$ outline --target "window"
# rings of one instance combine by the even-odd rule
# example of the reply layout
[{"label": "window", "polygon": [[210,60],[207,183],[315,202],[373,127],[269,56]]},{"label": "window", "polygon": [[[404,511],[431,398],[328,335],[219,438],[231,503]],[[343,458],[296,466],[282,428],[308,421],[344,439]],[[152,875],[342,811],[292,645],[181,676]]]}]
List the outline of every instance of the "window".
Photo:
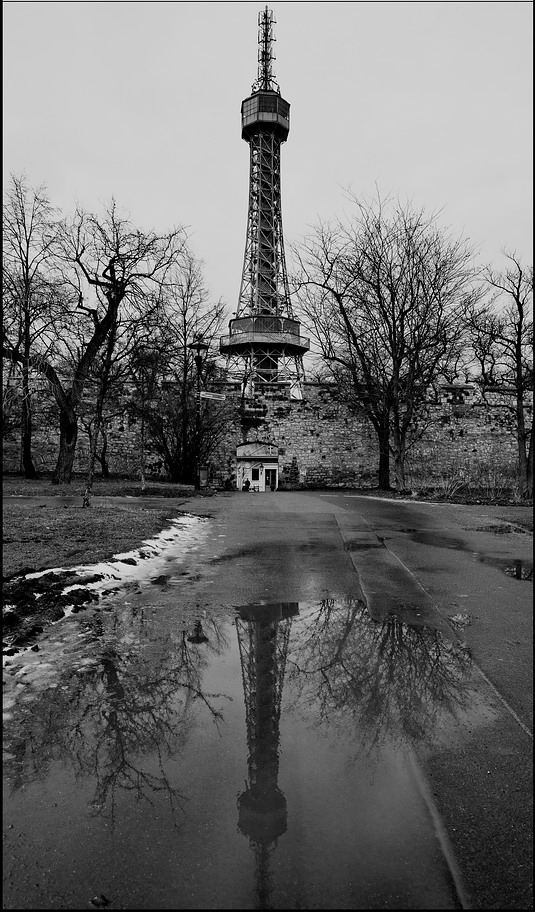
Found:
[{"label": "window", "polygon": [[243,104],[242,109],[242,113],[244,117],[250,116],[256,113],[258,109],[258,102],[256,98],[246,100]]},{"label": "window", "polygon": [[277,98],[274,96],[260,96],[259,101],[259,110],[263,112],[269,112],[276,113],[277,109]]},{"label": "window", "polygon": [[259,469],[257,468],[253,468],[251,472],[251,477],[253,482],[255,481],[259,482]]},{"label": "window", "polygon": [[289,111],[290,105],[286,102],[279,98],[278,107],[278,111],[279,115],[286,119],[290,118],[289,117]]}]

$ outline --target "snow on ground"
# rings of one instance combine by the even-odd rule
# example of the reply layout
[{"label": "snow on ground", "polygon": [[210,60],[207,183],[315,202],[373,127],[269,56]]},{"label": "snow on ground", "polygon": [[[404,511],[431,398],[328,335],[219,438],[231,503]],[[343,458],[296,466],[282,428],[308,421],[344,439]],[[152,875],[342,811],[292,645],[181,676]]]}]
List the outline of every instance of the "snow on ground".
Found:
[{"label": "snow on ground", "polygon": [[[26,574],[23,579],[30,580],[63,573],[76,574],[80,577],[80,582],[65,586],[59,594],[64,595],[74,590],[90,590],[101,595],[135,581],[140,583],[147,582],[161,574],[168,566],[169,558],[185,558],[198,548],[208,534],[211,526],[207,519],[190,514],[182,514],[171,521],[171,525],[154,537],[143,541],[140,548],[114,555],[108,560],[89,565],[81,565],[65,568],[55,568]],[[65,606],[63,616],[52,623],[57,624],[72,614],[76,606],[74,604]],[[25,653],[32,647],[21,647],[19,651],[20,656]],[[4,611],[12,607],[5,605]]]},{"label": "snow on ground", "polygon": [[35,579],[50,574],[56,574],[64,572],[75,573],[82,578],[89,576],[100,575],[100,579],[96,581],[69,585],[62,590],[63,595],[75,589],[84,588],[99,592],[105,589],[118,588],[125,583],[152,577],[159,569],[163,569],[166,560],[171,552],[176,552],[176,546],[180,544],[180,550],[189,552],[205,538],[208,530],[208,520],[193,515],[185,514],[171,521],[171,527],[164,530],[152,539],[143,540],[141,548],[113,555],[110,560],[88,565],[80,565],[68,568],[55,568],[27,574],[24,579]]}]

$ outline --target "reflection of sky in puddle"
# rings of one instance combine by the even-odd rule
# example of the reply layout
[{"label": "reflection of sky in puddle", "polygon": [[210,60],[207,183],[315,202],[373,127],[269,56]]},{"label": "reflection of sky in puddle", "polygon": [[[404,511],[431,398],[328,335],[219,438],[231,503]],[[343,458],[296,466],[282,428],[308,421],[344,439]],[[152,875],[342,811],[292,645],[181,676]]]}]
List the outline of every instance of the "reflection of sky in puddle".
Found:
[{"label": "reflection of sky in puddle", "polygon": [[[18,814],[26,827],[47,830],[49,813],[42,800],[43,791],[70,808],[58,857],[69,866],[73,850],[84,871],[98,871],[102,891],[112,890],[106,877],[113,857],[115,891],[124,908],[458,908],[451,879],[413,757],[413,747],[461,737],[466,728],[494,719],[493,708],[476,701],[471,682],[471,662],[465,647],[430,628],[409,626],[394,618],[373,622],[361,601],[329,599],[314,605],[254,605],[202,617],[202,642],[190,641],[200,628],[178,629],[171,591],[167,603],[153,610],[132,598],[132,605],[70,618],[42,650],[44,654],[17,674],[22,695],[12,707],[7,729],[8,813]],[[136,891],[143,882],[147,902],[141,906]]]}]

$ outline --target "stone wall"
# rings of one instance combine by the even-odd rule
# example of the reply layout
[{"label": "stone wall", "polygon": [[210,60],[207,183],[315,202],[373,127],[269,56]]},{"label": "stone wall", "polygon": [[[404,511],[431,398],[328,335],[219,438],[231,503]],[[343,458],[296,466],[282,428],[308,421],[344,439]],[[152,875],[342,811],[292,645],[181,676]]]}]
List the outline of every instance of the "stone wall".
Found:
[{"label": "stone wall", "polygon": [[[377,483],[378,451],[375,431],[365,416],[356,415],[337,399],[336,386],[320,383],[305,383],[303,400],[292,400],[273,390],[257,402],[255,410],[241,413],[239,391],[229,383],[219,387],[236,406],[236,415],[213,460],[212,477],[216,483],[223,484],[236,476],[236,444],[247,441],[265,441],[278,446],[280,481],[288,481],[292,462],[297,463],[300,484],[309,487],[373,486]],[[427,404],[425,416],[407,456],[407,484],[413,488],[436,483],[453,474],[459,477],[491,472],[514,476],[517,454],[514,426],[514,396],[491,392],[482,398],[477,387],[443,386]],[[109,469],[111,474],[139,477],[141,455],[139,423],[125,413],[110,420],[107,427]],[[34,456],[37,470],[53,470],[58,450],[57,410],[42,393],[34,399]],[[20,440],[14,431],[4,441],[4,469],[10,471],[20,470]],[[88,438],[81,427],[78,440],[75,472],[85,472],[87,464]],[[164,472],[159,457],[147,443],[146,462],[149,475]],[[528,425],[532,415],[532,397],[527,405]]]},{"label": "stone wall", "polygon": [[[32,393],[33,434],[32,457],[37,470],[41,472],[53,471],[56,463],[59,446],[59,411],[44,382],[35,380]],[[110,474],[115,475],[139,476],[141,461],[140,428],[138,419],[130,417],[125,411],[106,421],[106,430],[108,441],[108,460]],[[4,429],[3,448],[3,459],[4,471],[17,472],[21,467],[20,444],[20,431],[14,426],[7,434]],[[75,473],[84,473],[87,469],[89,450],[89,439],[82,416],[79,422],[78,435],[74,468]],[[148,445],[146,463],[155,464],[159,459]],[[95,468],[98,475],[99,467],[98,461]]]},{"label": "stone wall", "polygon": [[303,400],[292,400],[274,395],[261,400],[266,413],[261,417],[247,414],[231,429],[221,450],[221,462],[228,466],[229,461],[235,474],[235,444],[244,441],[263,440],[278,446],[280,479],[284,481],[288,479],[293,459],[298,463],[300,484],[314,487],[351,485],[370,486],[376,482],[375,435],[369,421],[355,418],[342,403],[336,401],[333,389],[326,384],[306,383]]},{"label": "stone wall", "polygon": [[[262,440],[278,445],[281,480],[287,480],[294,457],[298,465],[300,483],[308,487],[374,486],[377,482],[378,456],[377,436],[366,416],[357,416],[336,398],[336,388],[330,385],[306,383],[302,402],[273,398],[264,399],[265,416],[254,424],[232,430],[221,450],[221,463],[232,463],[236,442]],[[475,387],[454,387],[444,386],[428,404],[418,434],[408,453],[406,463],[408,484],[413,487],[435,484],[451,474],[473,476],[488,471],[489,467],[504,474],[515,475],[517,447],[514,431],[514,397],[497,393],[487,394],[484,400]],[[532,396],[526,407],[528,424],[532,421]]]}]

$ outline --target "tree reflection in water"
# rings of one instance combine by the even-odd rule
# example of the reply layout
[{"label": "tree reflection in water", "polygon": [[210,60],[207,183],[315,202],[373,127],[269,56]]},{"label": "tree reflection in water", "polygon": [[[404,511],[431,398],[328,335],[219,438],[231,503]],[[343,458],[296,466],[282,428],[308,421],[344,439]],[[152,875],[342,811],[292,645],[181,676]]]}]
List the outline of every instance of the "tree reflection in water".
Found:
[{"label": "tree reflection in water", "polygon": [[175,828],[178,824],[177,811],[183,810],[187,797],[182,789],[171,784],[166,773],[166,761],[177,756],[186,744],[194,726],[199,702],[217,726],[222,720],[221,700],[228,699],[220,693],[206,693],[202,686],[203,673],[211,655],[221,653],[228,645],[220,622],[215,617],[203,622],[209,641],[199,646],[188,642],[186,630],[159,637],[143,609],[104,620],[102,615],[95,615],[86,625],[90,643],[84,650],[91,656],[91,664],[72,663],[62,671],[55,686],[35,695],[28,712],[28,703],[22,707],[23,716],[15,721],[10,760],[4,766],[13,791],[32,780],[45,778],[52,762],[59,761],[73,770],[77,779],[91,776],[97,784],[89,807],[94,814],[108,815],[114,820],[118,791],[134,792],[135,798],[153,805],[156,793],[165,793]]},{"label": "tree reflection in water", "polygon": [[351,730],[361,743],[361,748],[372,748],[387,739],[403,742],[432,741],[446,717],[454,718],[469,705],[472,695],[470,680],[471,659],[468,648],[431,627],[410,625],[393,616],[377,622],[371,618],[364,603],[353,599],[342,601],[327,599],[300,624],[294,626],[287,671],[295,696],[291,703],[303,713],[303,704],[316,707],[317,724],[339,725],[340,729],[349,733],[348,722],[352,716],[355,723]]}]

